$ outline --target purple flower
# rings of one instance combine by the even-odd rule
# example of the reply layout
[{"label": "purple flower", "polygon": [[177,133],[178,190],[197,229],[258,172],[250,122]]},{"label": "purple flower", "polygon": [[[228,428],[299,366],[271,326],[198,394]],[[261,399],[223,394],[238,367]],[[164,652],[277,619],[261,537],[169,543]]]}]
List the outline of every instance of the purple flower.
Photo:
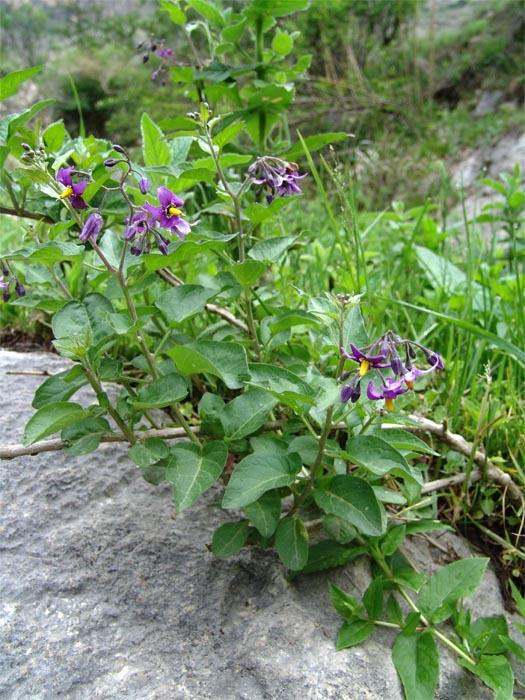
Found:
[{"label": "purple flower", "polygon": [[248,169],[248,173],[252,178],[255,184],[261,185],[261,189],[266,188],[266,198],[269,204],[272,202],[276,195],[283,196],[289,196],[303,193],[297,182],[307,176],[307,173],[300,175],[298,172],[298,167],[296,163],[286,161],[276,157],[270,156],[264,156],[257,159]]},{"label": "purple flower", "polygon": [[96,242],[96,239],[102,227],[104,222],[102,217],[99,212],[92,212],[88,217],[85,222],[78,239],[84,242],[91,238],[93,242]]},{"label": "purple flower", "polygon": [[14,282],[14,291],[18,297],[23,297],[26,293],[24,286],[22,284],[12,272],[9,267],[8,263],[2,262],[0,282],[0,287],[3,291],[2,295],[3,301],[7,303],[11,296],[11,291],[10,293],[11,286]]},{"label": "purple flower", "polygon": [[356,346],[350,343],[351,355],[343,347],[341,350],[343,356],[354,361],[359,363],[360,367],[360,377],[364,376],[370,368],[384,368],[389,366],[389,364],[383,364],[387,356],[383,354],[375,355],[368,355],[359,350]]},{"label": "purple flower", "polygon": [[87,204],[84,201],[81,196],[84,192],[87,186],[87,180],[83,179],[77,183],[73,183],[72,176],[72,167],[67,168],[59,168],[57,175],[57,181],[65,186],[65,190],[61,193],[59,198],[62,199],[69,198],[72,206],[77,209],[83,209],[87,208]]},{"label": "purple flower", "polygon": [[342,403],[346,403],[349,399],[353,404],[359,400],[361,392],[361,388],[360,384],[361,378],[359,375],[355,375],[350,382],[344,386],[341,392],[341,399]]},{"label": "purple flower", "polygon": [[184,204],[184,201],[178,197],[166,187],[159,187],[157,191],[160,206],[153,206],[147,202],[142,206],[156,222],[157,225],[168,230],[169,235],[176,234],[182,241],[188,233],[190,233],[192,225],[180,217],[182,213],[181,208]]},{"label": "purple flower", "polygon": [[166,59],[170,58],[173,54],[173,50],[170,48],[164,48],[164,47],[160,49],[159,50],[157,54],[161,59]]},{"label": "purple flower", "polygon": [[403,379],[397,379],[388,377],[384,381],[383,385],[377,390],[372,379],[367,386],[367,397],[371,400],[376,400],[385,399],[385,405],[388,411],[393,411],[393,403],[394,399],[408,391],[408,388],[404,386]]}]

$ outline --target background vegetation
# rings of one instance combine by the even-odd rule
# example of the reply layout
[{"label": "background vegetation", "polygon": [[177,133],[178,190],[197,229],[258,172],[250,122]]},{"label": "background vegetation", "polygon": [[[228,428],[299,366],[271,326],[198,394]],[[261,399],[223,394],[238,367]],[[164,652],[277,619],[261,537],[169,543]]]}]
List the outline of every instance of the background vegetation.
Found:
[{"label": "background vegetation", "polygon": [[[296,96],[288,111],[291,140],[335,130],[352,135],[308,162],[299,148],[302,169],[310,170],[301,207],[287,209],[275,234],[304,233],[293,260],[286,257],[274,280],[285,301],[291,294],[291,284],[313,295],[327,291],[364,294],[372,338],[388,328],[402,328],[442,354],[448,371],[420,398],[407,399],[405,410],[424,413],[436,421],[447,420],[449,427],[485,453],[521,487],[525,486],[525,405],[523,397],[525,333],[523,275],[525,197],[520,169],[487,183],[500,200],[474,220],[461,213],[462,194],[451,181],[450,166],[469,148],[486,146],[508,132],[522,127],[524,14],[521,0],[464,1],[448,27],[441,24],[446,3],[411,0],[313,0],[308,11],[285,21],[297,29],[295,55],[313,55],[307,78],[297,83]],[[34,80],[40,95],[57,99],[45,117],[49,122],[62,119],[72,136],[90,134],[122,144],[138,154],[140,116],[144,111],[164,129],[195,106],[196,93],[181,77],[208,48],[208,38],[197,18],[191,35],[170,25],[165,36],[165,14],[154,1],[129,3],[89,3],[65,2],[52,7],[35,3],[2,3],[2,42],[0,61],[4,73],[44,63],[48,68]],[[470,488],[450,485],[439,498],[439,513],[487,551],[499,567],[504,593],[509,578],[524,587],[523,506],[509,503],[505,489],[486,475]],[[166,86],[150,79],[156,57],[143,64],[144,47],[152,34],[165,40],[179,60]],[[473,459],[450,447],[429,458],[429,473],[437,479],[473,469]],[[46,316],[21,306],[1,306],[0,325],[30,331],[47,328]],[[13,218],[2,235],[2,252],[18,246],[28,232],[28,220]],[[499,93],[494,108],[474,116],[483,93]],[[244,3],[223,1],[222,5],[240,7]],[[460,214],[454,219],[450,213],[458,203]]]}]

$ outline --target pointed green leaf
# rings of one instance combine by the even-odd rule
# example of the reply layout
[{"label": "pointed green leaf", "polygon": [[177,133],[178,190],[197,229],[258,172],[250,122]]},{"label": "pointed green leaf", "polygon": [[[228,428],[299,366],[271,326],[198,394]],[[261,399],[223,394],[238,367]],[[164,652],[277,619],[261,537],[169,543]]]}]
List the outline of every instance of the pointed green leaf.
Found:
[{"label": "pointed green leaf", "polygon": [[171,454],[166,472],[166,479],[172,484],[176,509],[181,511],[189,507],[207,490],[216,482],[223,470],[228,452],[225,444],[219,441],[213,441],[205,444],[202,450],[196,445],[192,443],[182,443],[174,445],[170,450]]},{"label": "pointed green leaf", "polygon": [[188,394],[188,389],[186,381],[178,374],[174,373],[170,373],[161,377],[145,387],[140,389],[136,398],[130,398],[130,403],[137,408],[160,408],[170,406],[183,399]]},{"label": "pointed green leaf", "polygon": [[483,680],[484,683],[496,693],[495,700],[513,700],[514,677],[511,665],[503,655],[482,655],[475,665],[461,658],[456,659],[459,664]]},{"label": "pointed green leaf", "polygon": [[112,433],[111,427],[106,419],[99,416],[91,416],[80,420],[68,426],[62,430],[61,437],[63,441],[67,443],[64,449],[65,454],[72,456],[87,454],[96,450],[103,435],[107,435]]},{"label": "pointed green leaf", "polygon": [[316,490],[314,497],[317,505],[328,513],[332,513],[349,521],[363,534],[374,536],[382,535],[386,526],[386,520],[384,512],[371,487],[365,480],[348,475],[339,475],[332,478],[325,490]]},{"label": "pointed green leaf", "polygon": [[299,236],[283,236],[268,238],[258,242],[250,249],[248,256],[254,260],[267,263],[280,261],[285,253],[295,242]]},{"label": "pointed green leaf", "polygon": [[308,557],[308,533],[301,519],[296,517],[287,517],[280,521],[275,534],[275,545],[280,558],[284,565],[293,571],[302,569],[306,564]]},{"label": "pointed green leaf", "polygon": [[30,445],[86,417],[86,412],[79,404],[67,402],[59,402],[46,405],[36,411],[25,426],[23,440],[23,444],[26,446]]},{"label": "pointed green leaf", "polygon": [[272,490],[265,493],[255,502],[243,508],[246,515],[263,537],[270,537],[275,531],[280,519],[281,511],[281,499],[276,491]]},{"label": "pointed green leaf", "polygon": [[407,478],[422,485],[422,474],[415,469],[411,467],[400,452],[383,439],[370,435],[357,435],[348,441],[345,452],[352,461],[378,476],[383,476],[389,473]]},{"label": "pointed green leaf", "polygon": [[361,619],[352,621],[344,622],[339,631],[336,643],[336,649],[337,651],[357,645],[364,641],[373,633],[375,626],[373,622]]},{"label": "pointed green leaf", "polygon": [[208,0],[186,0],[186,4],[194,9],[206,19],[209,21],[212,26],[220,29],[224,27],[226,23],[225,19],[218,7],[216,3],[213,3]]},{"label": "pointed green leaf", "polygon": [[28,80],[43,69],[44,65],[37,66],[12,72],[1,78],[0,79],[0,102],[5,100],[10,97],[14,96],[18,91],[19,88],[22,83]]},{"label": "pointed green leaf", "polygon": [[421,633],[407,634],[405,630],[397,636],[392,649],[392,659],[402,682],[406,700],[431,700],[434,696],[439,676],[439,657],[436,643],[430,630]]},{"label": "pointed green leaf", "polygon": [[145,165],[149,167],[165,165],[170,164],[171,158],[170,150],[165,140],[165,135],[158,125],[145,113],[143,113],[141,119],[142,148]]},{"label": "pointed green leaf", "polygon": [[297,464],[288,457],[280,455],[276,456],[254,453],[241,460],[235,468],[226,488],[222,504],[223,508],[229,509],[234,508],[241,508],[251,504],[266,492],[272,489],[293,484],[295,477]]},{"label": "pointed green leaf", "polygon": [[232,440],[236,440],[251,434],[255,432],[264,425],[268,418],[270,412],[278,402],[266,392],[258,389],[250,389],[243,394],[235,398],[228,404],[224,408],[221,413],[220,418],[224,431],[226,437]]},{"label": "pointed green leaf", "polygon": [[332,603],[338,614],[348,620],[357,616],[361,616],[362,612],[362,607],[358,602],[356,598],[329,582],[329,591]]},{"label": "pointed green leaf", "polygon": [[257,203],[252,203],[245,208],[245,213],[248,217],[253,225],[257,225],[276,214],[276,213],[296,199],[301,195],[274,199],[270,205],[264,205]]},{"label": "pointed green leaf", "polygon": [[313,544],[309,548],[308,559],[306,565],[297,573],[304,574],[312,573],[344,565],[352,561],[367,552],[366,546],[351,546],[345,545],[329,540],[323,540]]},{"label": "pointed green leaf", "polygon": [[168,351],[168,355],[174,360],[178,370],[182,375],[208,373],[221,378],[229,389],[240,389],[249,377],[246,353],[245,349],[239,344],[230,342],[206,341],[197,341],[183,346],[177,346]]},{"label": "pointed green leaf", "polygon": [[211,548],[214,555],[219,558],[226,558],[235,554],[243,547],[247,539],[249,532],[249,526],[247,520],[242,520],[237,522],[225,523],[216,530],[213,536]]},{"label": "pointed green leaf", "polygon": [[46,379],[38,388],[35,393],[32,404],[33,408],[38,409],[48,404],[66,401],[83,386],[87,384],[87,380],[78,364],[69,369],[58,373]]},{"label": "pointed green leaf", "polygon": [[488,563],[489,558],[471,558],[453,562],[439,570],[426,582],[421,589],[418,600],[418,606],[422,613],[432,623],[442,622],[451,617],[459,600],[472,594],[479,586]]},{"label": "pointed green leaf", "polygon": [[251,376],[250,384],[264,389],[277,399],[283,403],[291,406],[295,409],[299,409],[299,405],[305,403],[312,406],[314,399],[314,392],[310,385],[302,380],[296,375],[288,369],[274,365],[259,363],[250,363],[248,367]]},{"label": "pointed green leaf", "polygon": [[266,265],[256,260],[247,260],[242,263],[236,263],[229,268],[231,272],[241,285],[246,288],[255,284],[266,271]]},{"label": "pointed green leaf", "polygon": [[165,459],[169,456],[169,446],[162,440],[155,437],[149,437],[143,442],[138,442],[130,448],[129,455],[133,462],[138,466],[142,468],[147,468]]},{"label": "pointed green leaf", "polygon": [[216,291],[199,285],[185,284],[180,286],[170,289],[159,296],[155,302],[155,306],[162,311],[170,322],[180,323],[203,310],[208,300],[214,296]]}]

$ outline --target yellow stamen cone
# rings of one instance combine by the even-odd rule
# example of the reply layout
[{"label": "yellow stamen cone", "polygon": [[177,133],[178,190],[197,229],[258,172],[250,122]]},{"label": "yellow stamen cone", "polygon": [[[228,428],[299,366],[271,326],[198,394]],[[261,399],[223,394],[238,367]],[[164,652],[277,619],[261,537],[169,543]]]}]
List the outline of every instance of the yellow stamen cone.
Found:
[{"label": "yellow stamen cone", "polygon": [[173,206],[169,206],[167,212],[172,216],[178,216],[182,213],[181,210]]},{"label": "yellow stamen cone", "polygon": [[73,188],[70,186],[69,186],[60,194],[59,198],[62,199],[64,199],[68,197],[72,194],[73,194]]},{"label": "yellow stamen cone", "polygon": [[393,399],[388,398],[386,399],[385,400],[385,406],[387,411],[389,412],[393,412],[394,410],[394,403]]},{"label": "yellow stamen cone", "polygon": [[370,366],[370,362],[366,359],[362,359],[360,363],[360,377],[362,377],[367,373]]}]

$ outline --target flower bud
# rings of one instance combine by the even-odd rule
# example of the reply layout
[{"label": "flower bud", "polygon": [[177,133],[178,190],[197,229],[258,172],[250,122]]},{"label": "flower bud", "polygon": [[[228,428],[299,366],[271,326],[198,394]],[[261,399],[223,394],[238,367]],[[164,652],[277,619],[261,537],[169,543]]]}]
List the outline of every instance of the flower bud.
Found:
[{"label": "flower bud", "polygon": [[97,212],[93,212],[88,216],[79,236],[79,240],[85,242],[91,238],[95,243],[96,238],[102,227],[104,222],[102,216]]},{"label": "flower bud", "polygon": [[24,297],[26,294],[25,288],[23,286],[20,282],[21,281],[17,280],[15,286],[15,293],[16,293],[18,297]]},{"label": "flower bud", "polygon": [[104,163],[105,167],[109,167],[107,168],[113,167],[120,162],[123,162],[119,159],[111,158],[109,158],[104,161]]},{"label": "flower bud", "polygon": [[123,147],[118,144],[113,144],[112,147],[115,151],[124,155],[127,155],[125,150]]},{"label": "flower bud", "polygon": [[138,186],[141,193],[145,195],[148,192],[150,184],[149,180],[145,176],[141,176],[138,182]]}]

